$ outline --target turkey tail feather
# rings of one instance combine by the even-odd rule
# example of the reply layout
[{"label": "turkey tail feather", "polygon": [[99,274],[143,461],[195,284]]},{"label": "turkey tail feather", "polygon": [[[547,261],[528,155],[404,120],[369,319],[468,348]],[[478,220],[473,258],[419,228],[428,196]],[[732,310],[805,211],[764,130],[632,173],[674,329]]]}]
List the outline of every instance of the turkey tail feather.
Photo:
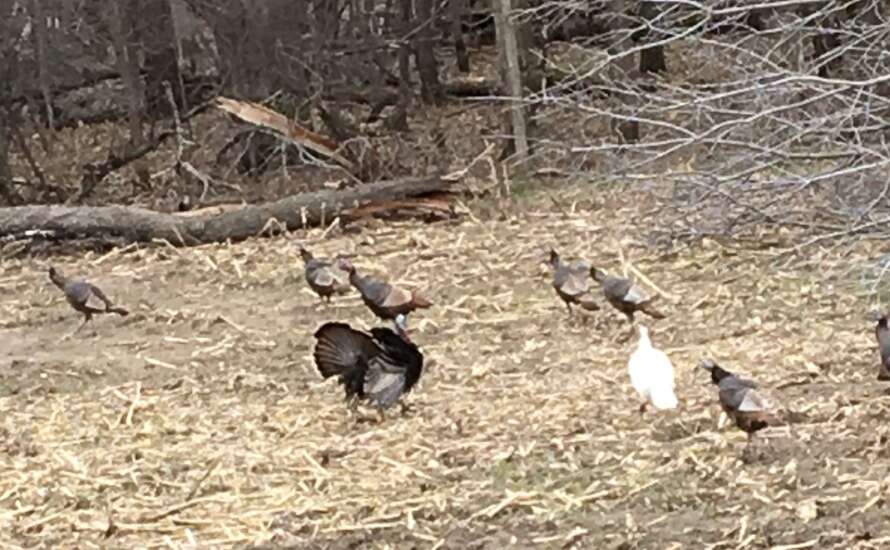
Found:
[{"label": "turkey tail feather", "polygon": [[317,341],[313,355],[318,369],[324,378],[339,375],[348,375],[355,370],[366,364],[367,360],[376,353],[376,346],[368,336],[354,330],[344,323],[328,322],[318,329],[315,334]]},{"label": "turkey tail feather", "polygon": [[433,303],[421,295],[416,293],[412,294],[412,302],[415,307],[419,309],[432,307]]},{"label": "turkey tail feather", "polygon": [[653,306],[652,300],[649,300],[640,307],[640,310],[655,319],[662,319],[666,318],[666,315]]}]

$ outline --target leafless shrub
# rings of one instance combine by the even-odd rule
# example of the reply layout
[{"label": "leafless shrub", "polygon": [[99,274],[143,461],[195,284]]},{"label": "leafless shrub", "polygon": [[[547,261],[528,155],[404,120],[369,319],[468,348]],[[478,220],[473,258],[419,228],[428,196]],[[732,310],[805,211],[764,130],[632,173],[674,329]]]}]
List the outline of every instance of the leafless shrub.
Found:
[{"label": "leafless shrub", "polygon": [[[669,0],[643,3],[650,11],[621,9],[619,3],[542,2],[522,14],[531,20],[544,14],[598,21],[607,31],[563,47],[571,53],[549,57],[546,63],[558,82],[531,95],[529,101],[544,107],[538,117],[582,120],[582,131],[562,136],[559,141],[539,139],[538,152],[557,150],[583,171],[594,165],[603,180],[668,180],[672,185],[671,210],[664,223],[673,237],[732,233],[765,223],[802,227],[826,236],[878,230],[887,216],[888,136],[890,103],[890,33],[884,5],[876,0],[815,2],[774,0],[707,2]],[[648,71],[642,59],[655,48],[662,48],[667,70]]]}]

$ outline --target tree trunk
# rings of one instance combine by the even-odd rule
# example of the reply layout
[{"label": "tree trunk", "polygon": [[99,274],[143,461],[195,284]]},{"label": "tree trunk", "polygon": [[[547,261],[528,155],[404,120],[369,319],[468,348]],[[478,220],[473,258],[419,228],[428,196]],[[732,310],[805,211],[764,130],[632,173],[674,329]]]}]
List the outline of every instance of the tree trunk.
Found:
[{"label": "tree trunk", "polygon": [[511,130],[516,153],[521,160],[528,157],[528,145],[525,115],[523,103],[523,91],[518,48],[514,23],[511,18],[512,7],[511,0],[499,0],[499,8],[496,14],[496,24],[501,75],[506,85],[512,104],[510,112]]},{"label": "tree trunk", "polygon": [[72,239],[93,238],[118,244],[122,242],[147,242],[157,239],[165,240],[177,246],[189,246],[212,242],[237,241],[260,235],[273,220],[290,230],[328,224],[346,210],[357,206],[419,196],[447,190],[451,183],[435,177],[380,182],[340,191],[321,191],[290,196],[268,204],[248,206],[219,214],[180,215],[156,212],[139,208],[120,206],[88,207],[48,206],[25,206],[0,209],[0,236],[20,236],[29,231],[48,232],[53,239]]},{"label": "tree trunk", "polygon": [[9,163],[8,116],[4,109],[0,105],[0,194],[7,204],[12,206],[17,203],[12,188],[12,178]]},{"label": "tree trunk", "polygon": [[313,3],[313,13],[315,17],[316,33],[322,41],[321,43],[333,41],[340,35],[340,0],[315,0]]},{"label": "tree trunk", "polygon": [[[212,29],[218,55],[217,60],[219,71],[224,80],[223,89],[233,96],[256,100],[267,97],[274,88],[270,83],[276,72],[272,66],[272,62],[263,51],[263,42],[267,40],[268,28],[257,27],[257,19],[261,16],[260,9],[248,9],[243,0],[236,0],[222,3],[204,2],[195,2],[189,3],[199,16],[206,20]],[[253,7],[264,7],[263,3],[251,2]],[[319,42],[318,47],[324,47]]]},{"label": "tree trunk", "polygon": [[47,124],[47,128],[55,128],[54,114],[53,110],[51,90],[52,86],[49,67],[48,68],[49,59],[46,20],[42,4],[42,0],[32,0],[32,12],[34,19],[33,25],[38,72],[38,82],[46,110]]},{"label": "tree trunk", "polygon": [[454,44],[458,70],[462,73],[470,73],[470,63],[466,45],[462,30],[461,22],[465,6],[465,0],[449,0],[450,12],[450,19],[451,31]]},{"label": "tree trunk", "polygon": [[18,201],[12,186],[12,173],[9,161],[9,139],[10,127],[13,122],[10,115],[13,108],[12,101],[21,91],[19,64],[20,60],[19,51],[20,45],[12,38],[20,35],[24,18],[20,18],[21,24],[13,18],[5,15],[0,18],[0,82],[4,82],[0,87],[0,194],[8,205],[15,205]]},{"label": "tree trunk", "polygon": [[[664,72],[667,70],[663,46],[661,45],[656,45],[645,48],[640,51],[640,62],[639,69],[642,74]],[[647,1],[641,2],[641,15],[644,20],[650,23],[658,17],[659,13],[659,8],[655,2]],[[651,31],[644,33],[645,40],[650,41],[657,41],[659,37],[654,36]]]},{"label": "tree trunk", "polygon": [[142,0],[140,10],[143,15],[142,20],[146,22],[141,26],[139,33],[144,50],[146,77],[146,88],[145,93],[147,113],[153,118],[172,116],[171,107],[167,100],[163,82],[169,82],[173,90],[175,100],[180,111],[187,110],[188,106],[180,104],[184,98],[179,70],[176,46],[176,36],[173,24],[171,7],[169,0]]},{"label": "tree trunk", "polygon": [[142,119],[144,111],[144,92],[140,76],[140,71],[135,53],[135,49],[128,39],[132,36],[133,30],[125,11],[131,7],[132,1],[126,2],[115,0],[108,0],[106,5],[108,9],[108,22],[114,45],[116,62],[127,92],[128,102],[128,118],[130,129],[130,143],[136,147],[140,147],[144,140],[142,130]]},{"label": "tree trunk", "polygon": [[441,87],[439,81],[438,66],[434,50],[434,43],[432,19],[432,0],[415,0],[416,15],[415,23],[419,28],[416,33],[414,43],[415,58],[421,82],[421,96],[426,104],[439,104],[442,98]]},{"label": "tree trunk", "polygon": [[[399,131],[408,131],[407,112],[411,104],[412,96],[411,89],[410,48],[406,41],[401,41],[398,56],[399,88],[399,94],[402,100],[397,102],[393,113],[387,122],[388,126]],[[400,0],[400,24],[391,26],[398,29],[403,37],[410,31],[410,25],[412,18],[411,0]]]},{"label": "tree trunk", "polygon": [[[313,28],[307,3],[290,0],[267,1],[266,2],[269,11],[267,40],[268,50],[275,61],[275,69],[270,71],[268,66],[264,67],[272,79],[275,89],[285,89],[302,101],[295,115],[298,120],[306,122],[311,119],[312,101],[305,101],[312,96],[315,91],[313,81],[319,76],[309,69],[313,63],[308,53],[316,47],[312,36]],[[281,55],[282,50],[300,52],[299,56],[293,60]]]}]

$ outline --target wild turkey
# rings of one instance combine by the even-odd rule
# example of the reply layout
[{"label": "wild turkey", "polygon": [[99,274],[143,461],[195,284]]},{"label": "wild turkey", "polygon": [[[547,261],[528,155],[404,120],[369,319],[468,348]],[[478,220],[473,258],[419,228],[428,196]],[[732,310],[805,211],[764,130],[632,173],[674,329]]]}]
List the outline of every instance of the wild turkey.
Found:
[{"label": "wild turkey", "polygon": [[330,261],[324,258],[315,258],[312,253],[302,246],[300,248],[300,254],[304,262],[305,272],[305,279],[310,287],[322,300],[330,303],[331,297],[335,294],[343,294],[347,292],[349,287],[345,280],[345,273],[342,273],[334,267]]},{"label": "wild turkey", "polygon": [[[72,308],[84,315],[84,319],[81,324],[71,335],[78,333],[92,318],[93,314],[103,314],[114,313],[124,317],[130,313],[122,307],[115,307],[102,291],[94,285],[83,279],[68,279],[60,272],[51,266],[48,271],[49,277],[53,284],[63,291],[68,302]],[[67,338],[69,335],[62,338]]]},{"label": "wild turkey", "polygon": [[601,284],[604,295],[609,303],[616,309],[625,314],[629,322],[633,324],[635,312],[640,311],[656,319],[662,319],[666,316],[653,306],[654,298],[649,297],[643,290],[630,279],[609,275],[595,267],[591,267],[590,272],[593,279]]},{"label": "wild turkey", "polygon": [[639,342],[628,363],[628,371],[632,385],[639,395],[643,402],[639,410],[642,415],[650,404],[657,409],[674,409],[679,405],[675,394],[674,367],[666,354],[652,345],[647,327],[639,325]]},{"label": "wild turkey", "polygon": [[890,380],[890,327],[888,327],[888,320],[886,314],[878,314],[877,323],[875,332],[879,347],[881,362],[879,367],[877,379],[883,381]]},{"label": "wild turkey", "polygon": [[553,271],[553,286],[557,294],[565,302],[570,318],[573,313],[571,305],[575,304],[589,311],[600,310],[598,304],[593,300],[590,287],[590,267],[588,263],[583,261],[572,263],[564,263],[557,252],[551,249],[548,263]]},{"label": "wild turkey", "polygon": [[388,328],[378,327],[372,328],[369,334],[354,329],[345,323],[331,322],[324,324],[315,332],[316,344],[314,355],[317,368],[325,379],[336,375],[344,386],[346,398],[351,410],[355,409],[359,400],[366,400],[377,409],[382,420],[384,410],[390,407],[413,388],[421,376],[424,358],[418,347],[408,340],[405,328],[406,317],[400,314],[395,318],[396,332]]},{"label": "wild turkey", "polygon": [[777,425],[781,423],[769,400],[752,380],[742,378],[722,368],[713,361],[706,358],[700,367],[710,372],[712,382],[718,386],[718,394],[720,403],[723,410],[735,423],[737,427],[748,434],[748,446],[752,442],[755,433],[771,425]]},{"label": "wild turkey", "polygon": [[338,262],[338,267],[349,274],[349,281],[359,292],[365,305],[381,320],[395,320],[398,315],[407,315],[417,309],[430,308],[433,304],[423,297],[415,292],[401,289],[383,281],[367,276],[361,277],[352,263],[342,257]]}]

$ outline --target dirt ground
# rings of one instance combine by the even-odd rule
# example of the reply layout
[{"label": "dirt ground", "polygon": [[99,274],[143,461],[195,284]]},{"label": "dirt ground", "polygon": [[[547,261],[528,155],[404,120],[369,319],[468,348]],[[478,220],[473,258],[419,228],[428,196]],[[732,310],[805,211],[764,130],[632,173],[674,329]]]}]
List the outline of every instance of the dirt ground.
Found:
[{"label": "dirt ground", "polygon": [[[6,261],[0,268],[0,532],[4,547],[73,548],[235,547],[240,548],[886,548],[890,543],[887,501],[888,386],[875,380],[877,353],[865,299],[827,280],[830,269],[769,268],[782,249],[732,249],[710,241],[666,256],[644,246],[648,211],[622,202],[620,194],[574,188],[558,195],[559,208],[547,197],[525,197],[499,216],[476,204],[461,223],[386,225],[354,235],[327,235],[317,231],[237,244],[184,249],[134,247],[101,256]],[[322,306],[302,279],[297,243],[323,254],[350,253],[359,268],[425,291],[437,305],[411,317],[413,335],[428,361],[406,417],[395,411],[381,424],[348,419],[339,386],[321,380],[311,360],[314,329],[329,319],[369,327],[375,322],[354,293]],[[641,416],[624,369],[634,340],[622,341],[627,323],[606,305],[586,322],[569,322],[541,261],[549,246],[615,271],[623,257],[664,291],[665,321],[642,320],[676,365],[681,409]],[[800,422],[766,431],[761,460],[744,463],[745,435],[722,421],[713,386],[695,366],[705,356],[758,380]],[[60,342],[80,321],[45,275],[50,261],[69,274],[87,275],[133,314],[98,319],[79,336]],[[822,266],[844,265],[851,258],[820,251]],[[861,254],[874,254],[883,244],[865,244]]]}]

